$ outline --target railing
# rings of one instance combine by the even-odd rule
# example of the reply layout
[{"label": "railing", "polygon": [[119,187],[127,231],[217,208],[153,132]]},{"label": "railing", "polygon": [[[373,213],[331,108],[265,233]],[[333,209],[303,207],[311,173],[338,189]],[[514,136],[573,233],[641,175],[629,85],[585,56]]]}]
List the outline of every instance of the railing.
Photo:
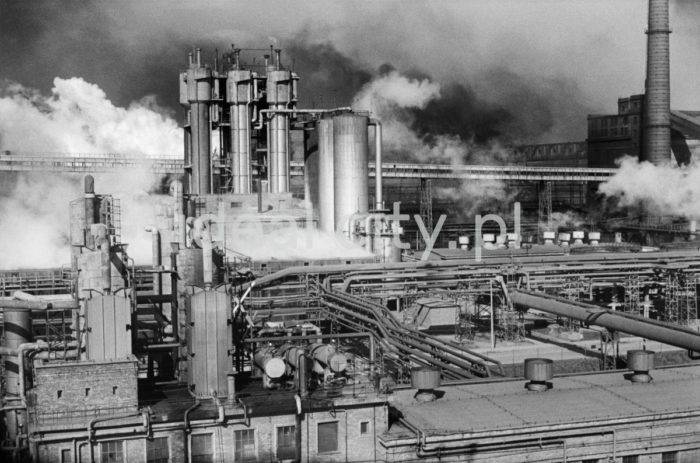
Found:
[{"label": "railing", "polygon": [[[603,181],[616,173],[617,169],[611,168],[567,167],[543,167],[504,165],[495,166],[399,163],[382,163],[383,176],[388,178],[475,179],[485,179],[531,181]],[[0,171],[51,171],[74,172],[107,172],[124,169],[135,168],[148,170],[154,173],[182,173],[184,169],[184,162],[180,157],[163,155],[145,157],[125,154],[41,153],[13,152],[5,151],[0,153]],[[291,161],[290,166],[290,176],[303,176],[304,166],[302,161]],[[368,165],[370,178],[375,175],[375,164],[371,161]]]}]

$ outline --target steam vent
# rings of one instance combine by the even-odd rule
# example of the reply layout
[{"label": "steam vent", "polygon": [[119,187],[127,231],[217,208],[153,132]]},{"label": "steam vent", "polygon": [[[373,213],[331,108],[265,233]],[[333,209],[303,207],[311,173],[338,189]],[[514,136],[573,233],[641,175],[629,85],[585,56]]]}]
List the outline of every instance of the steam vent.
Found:
[{"label": "steam vent", "polygon": [[[670,62],[669,43],[673,23],[674,61],[697,59],[699,4],[673,0],[649,0],[645,12],[631,11],[631,2],[488,2],[409,2],[405,4],[324,2],[322,11],[301,1],[238,5],[125,1],[108,8],[102,1],[76,12],[72,7],[0,2],[0,58],[0,204],[0,357],[0,462],[78,463],[297,462],[672,463],[700,461],[700,238],[697,225],[700,214],[700,98],[689,63]],[[53,80],[52,87],[31,89],[25,83]],[[43,69],[95,79],[54,77]],[[611,88],[645,92],[619,96]]]}]

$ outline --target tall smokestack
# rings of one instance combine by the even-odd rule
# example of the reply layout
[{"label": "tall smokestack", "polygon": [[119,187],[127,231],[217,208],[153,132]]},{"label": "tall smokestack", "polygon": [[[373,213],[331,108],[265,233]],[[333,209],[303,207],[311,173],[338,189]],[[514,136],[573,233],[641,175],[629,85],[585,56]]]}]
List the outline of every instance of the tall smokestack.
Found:
[{"label": "tall smokestack", "polygon": [[671,145],[670,124],[670,87],[669,42],[669,0],[649,0],[648,28],[646,89],[644,111],[644,140],[642,154],[642,159],[658,165],[667,162],[670,158]]}]

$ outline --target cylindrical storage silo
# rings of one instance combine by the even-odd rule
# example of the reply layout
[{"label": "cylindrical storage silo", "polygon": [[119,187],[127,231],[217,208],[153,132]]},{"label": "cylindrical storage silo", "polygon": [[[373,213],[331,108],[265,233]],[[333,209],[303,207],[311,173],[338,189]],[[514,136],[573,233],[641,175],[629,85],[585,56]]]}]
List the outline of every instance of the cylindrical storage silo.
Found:
[{"label": "cylindrical storage silo", "polygon": [[348,220],[355,213],[368,213],[368,117],[354,114],[343,114],[333,117],[334,174],[334,185],[335,225],[336,231],[340,230],[348,234]]},{"label": "cylindrical storage silo", "polygon": [[334,156],[333,119],[328,118],[317,121],[318,139],[318,200],[319,228],[324,231],[332,233],[335,231],[334,176]]}]

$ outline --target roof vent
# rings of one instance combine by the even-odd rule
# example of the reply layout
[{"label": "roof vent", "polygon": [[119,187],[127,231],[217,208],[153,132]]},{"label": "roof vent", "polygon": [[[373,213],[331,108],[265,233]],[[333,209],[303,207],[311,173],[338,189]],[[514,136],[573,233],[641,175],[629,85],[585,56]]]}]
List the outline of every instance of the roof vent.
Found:
[{"label": "roof vent", "polygon": [[437,396],[435,391],[441,384],[441,372],[439,368],[427,367],[411,368],[411,383],[412,387],[418,390],[415,396],[415,399],[420,402],[428,402],[436,400]]},{"label": "roof vent", "polygon": [[553,362],[551,359],[543,358],[529,358],[524,361],[525,378],[531,381],[525,384],[525,388],[531,391],[541,392],[549,389],[553,387],[551,382],[549,382],[553,377]]},{"label": "roof vent", "polygon": [[652,381],[652,377],[648,374],[654,367],[654,352],[645,350],[631,350],[627,352],[627,361],[629,369],[632,370],[632,374],[628,376],[626,375],[633,383],[647,383]]}]

